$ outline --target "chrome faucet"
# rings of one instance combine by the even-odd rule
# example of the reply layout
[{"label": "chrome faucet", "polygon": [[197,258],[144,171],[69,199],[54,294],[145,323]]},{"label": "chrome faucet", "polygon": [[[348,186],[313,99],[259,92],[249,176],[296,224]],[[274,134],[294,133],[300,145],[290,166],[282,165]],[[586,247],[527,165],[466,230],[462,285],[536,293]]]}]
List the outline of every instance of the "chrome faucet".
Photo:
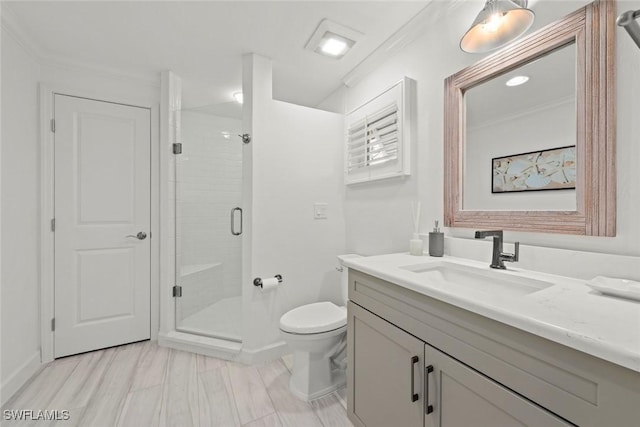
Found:
[{"label": "chrome faucet", "polygon": [[496,269],[507,269],[503,261],[512,262],[518,262],[519,258],[519,242],[514,242],[514,253],[512,254],[503,252],[503,230],[493,230],[489,231],[475,231],[475,239],[483,239],[487,237],[493,237],[492,261],[489,267]]}]

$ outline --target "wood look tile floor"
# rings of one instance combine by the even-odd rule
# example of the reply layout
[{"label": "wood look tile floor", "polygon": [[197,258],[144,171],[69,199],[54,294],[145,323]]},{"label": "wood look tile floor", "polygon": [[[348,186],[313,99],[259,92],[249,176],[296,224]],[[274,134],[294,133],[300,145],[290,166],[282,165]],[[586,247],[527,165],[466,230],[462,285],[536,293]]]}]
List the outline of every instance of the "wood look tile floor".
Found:
[{"label": "wood look tile floor", "polygon": [[69,410],[70,419],[57,421],[7,421],[3,415],[0,421],[1,426],[123,427],[170,426],[188,427],[192,426],[209,427],[245,426],[252,427],[333,427],[352,426],[346,416],[346,397],[343,389],[309,403],[301,401],[289,392],[288,385],[293,361],[289,355],[269,363],[250,366],[158,346],[156,342],[147,341],[59,359],[47,365],[4,405],[3,410]]}]

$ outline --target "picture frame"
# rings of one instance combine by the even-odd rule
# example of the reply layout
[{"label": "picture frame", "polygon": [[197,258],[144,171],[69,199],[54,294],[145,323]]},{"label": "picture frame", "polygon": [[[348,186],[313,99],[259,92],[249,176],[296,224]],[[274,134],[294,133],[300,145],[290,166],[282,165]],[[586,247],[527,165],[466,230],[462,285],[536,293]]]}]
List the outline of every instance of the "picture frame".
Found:
[{"label": "picture frame", "polygon": [[576,145],[566,146],[492,158],[491,162],[492,184],[491,192],[494,194],[520,192],[576,189]]}]

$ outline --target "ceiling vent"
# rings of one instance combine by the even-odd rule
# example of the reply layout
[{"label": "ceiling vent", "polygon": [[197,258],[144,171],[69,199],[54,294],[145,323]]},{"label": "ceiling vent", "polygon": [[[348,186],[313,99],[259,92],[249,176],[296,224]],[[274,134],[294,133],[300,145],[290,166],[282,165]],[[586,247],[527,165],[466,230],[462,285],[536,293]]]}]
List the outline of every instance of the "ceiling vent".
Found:
[{"label": "ceiling vent", "polygon": [[364,36],[364,34],[331,21],[327,19],[323,19],[320,23],[315,31],[305,46],[306,49],[331,58],[340,59]]}]

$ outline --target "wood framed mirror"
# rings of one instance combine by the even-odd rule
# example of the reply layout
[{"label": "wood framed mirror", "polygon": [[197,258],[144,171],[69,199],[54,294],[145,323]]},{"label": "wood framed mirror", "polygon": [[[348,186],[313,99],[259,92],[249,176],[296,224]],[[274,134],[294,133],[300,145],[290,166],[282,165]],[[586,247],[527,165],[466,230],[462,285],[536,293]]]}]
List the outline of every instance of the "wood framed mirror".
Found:
[{"label": "wood framed mirror", "polygon": [[[444,222],[447,227],[485,228],[598,236],[615,236],[616,229],[615,74],[615,0],[597,0],[445,79],[444,168]],[[495,82],[548,63],[552,71],[542,83],[526,96],[503,95],[487,87],[505,86]],[[550,98],[541,101],[545,106],[525,104],[521,112],[513,113],[518,99],[529,101],[543,92],[550,92]],[[550,82],[561,74],[559,66],[570,81],[554,87]],[[559,104],[566,105],[564,116],[549,109],[549,105],[559,108]],[[497,118],[487,117],[487,111],[495,111]],[[563,92],[561,102],[551,96]],[[493,191],[502,183],[506,191]],[[524,140],[534,140],[530,146],[522,145]],[[528,191],[550,189],[562,191]],[[567,87],[576,90],[563,93]],[[482,127],[483,133],[472,129]],[[564,133],[551,131],[562,128]]]}]

